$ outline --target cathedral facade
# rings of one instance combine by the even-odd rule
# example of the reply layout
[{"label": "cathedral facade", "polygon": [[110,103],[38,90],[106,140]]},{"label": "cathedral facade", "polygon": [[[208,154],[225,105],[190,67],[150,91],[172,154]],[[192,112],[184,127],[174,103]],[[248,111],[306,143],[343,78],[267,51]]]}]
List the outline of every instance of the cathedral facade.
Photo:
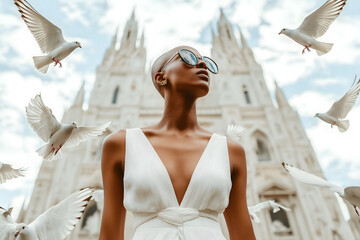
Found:
[{"label": "cathedral facade", "polygon": [[[209,94],[197,100],[197,112],[199,124],[211,131],[224,135],[228,124],[239,124],[247,128],[240,140],[246,151],[248,173],[247,200],[249,206],[267,200],[273,200],[292,209],[288,212],[282,211],[275,213],[269,210],[258,213],[262,223],[252,223],[258,240],[360,240],[360,223],[350,206],[350,221],[345,221],[335,195],[329,191],[296,182],[282,167],[281,162],[286,162],[320,176],[324,176],[314,151],[302,125],[298,114],[289,104],[282,90],[276,85],[276,107],[273,102],[263,76],[262,68],[256,61],[251,49],[247,44],[240,30],[234,31],[230,23],[221,11],[216,30],[212,32],[211,58],[219,64],[220,73],[212,76]],[[73,192],[85,186],[90,185],[101,188],[101,145],[105,136],[119,129],[146,126],[156,124],[162,116],[164,102],[153,86],[149,72],[146,68],[146,50],[144,44],[144,34],[139,35],[137,22],[133,13],[126,25],[121,40],[115,35],[110,46],[105,53],[102,63],[96,69],[96,78],[86,111],[82,108],[84,101],[84,85],[80,88],[72,106],[64,114],[62,122],[67,123],[74,121],[80,124],[93,125],[101,124],[111,120],[112,123],[107,132],[99,138],[79,145],[63,154],[62,159],[54,162],[43,162],[27,209],[21,211],[18,221],[28,223],[51,206],[57,203]],[[102,207],[91,200],[79,224],[67,239],[79,240],[85,239],[89,240],[98,239],[101,221]],[[236,33],[240,36],[241,42],[236,41]]]}]

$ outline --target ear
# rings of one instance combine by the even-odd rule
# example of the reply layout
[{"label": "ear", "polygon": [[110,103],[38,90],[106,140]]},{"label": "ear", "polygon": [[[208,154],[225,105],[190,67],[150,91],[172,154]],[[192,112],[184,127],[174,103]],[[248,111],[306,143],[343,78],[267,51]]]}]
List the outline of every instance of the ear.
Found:
[{"label": "ear", "polygon": [[159,72],[155,74],[154,78],[156,83],[160,84],[163,80],[164,74],[163,72]]}]

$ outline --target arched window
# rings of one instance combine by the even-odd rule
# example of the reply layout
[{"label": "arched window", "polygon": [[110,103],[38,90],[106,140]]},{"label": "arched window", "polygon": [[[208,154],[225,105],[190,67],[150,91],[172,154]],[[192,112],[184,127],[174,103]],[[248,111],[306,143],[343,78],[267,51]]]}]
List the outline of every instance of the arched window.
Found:
[{"label": "arched window", "polygon": [[262,162],[267,161],[271,161],[271,159],[269,151],[267,146],[265,142],[262,140],[258,138],[256,140],[256,144],[257,148],[256,153],[258,160],[258,161]]},{"label": "arched window", "polygon": [[243,91],[245,99],[247,104],[251,104],[251,100],[250,99],[249,93],[246,86],[244,84],[243,86]]},{"label": "arched window", "polygon": [[117,87],[114,92],[113,95],[112,103],[115,104],[117,103],[118,94],[119,90],[119,87]]},{"label": "arched window", "polygon": [[269,211],[271,219],[271,229],[273,234],[277,236],[289,236],[293,235],[292,229],[291,229],[288,218],[286,212],[282,209],[275,213],[271,210]]}]

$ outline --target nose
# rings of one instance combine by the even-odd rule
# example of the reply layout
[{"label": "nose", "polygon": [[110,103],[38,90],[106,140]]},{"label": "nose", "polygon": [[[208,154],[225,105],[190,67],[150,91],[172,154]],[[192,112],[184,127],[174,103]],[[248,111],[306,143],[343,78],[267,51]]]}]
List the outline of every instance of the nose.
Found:
[{"label": "nose", "polygon": [[206,64],[202,58],[200,60],[200,57],[196,66],[199,68],[202,68],[207,69]]}]

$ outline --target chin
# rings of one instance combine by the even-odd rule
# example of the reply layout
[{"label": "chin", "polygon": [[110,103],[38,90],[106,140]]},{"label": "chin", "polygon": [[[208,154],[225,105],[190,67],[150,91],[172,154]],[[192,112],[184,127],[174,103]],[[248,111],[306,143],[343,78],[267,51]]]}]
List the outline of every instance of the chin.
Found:
[{"label": "chin", "polygon": [[209,91],[209,86],[207,85],[206,87],[202,87],[200,90],[200,86],[197,92],[196,93],[197,98],[203,97],[207,95]]}]

